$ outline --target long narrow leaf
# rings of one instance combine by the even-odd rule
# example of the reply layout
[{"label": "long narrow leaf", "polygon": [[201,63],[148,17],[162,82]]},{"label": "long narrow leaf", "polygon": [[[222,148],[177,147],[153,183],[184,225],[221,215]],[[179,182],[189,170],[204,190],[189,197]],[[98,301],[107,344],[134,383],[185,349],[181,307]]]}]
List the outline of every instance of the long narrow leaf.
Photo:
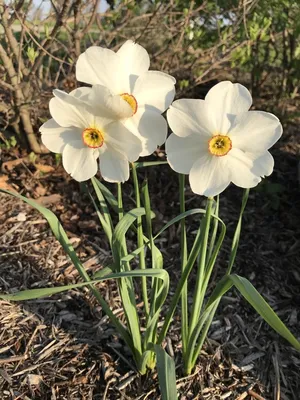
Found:
[{"label": "long narrow leaf", "polygon": [[[139,214],[133,210],[125,215],[123,209],[122,192],[121,183],[118,183],[118,209],[119,221],[114,231],[112,241],[112,250],[114,262],[119,271],[132,271],[129,262],[121,263],[121,258],[128,255],[127,249],[126,236],[127,231],[136,220]],[[131,333],[134,349],[135,358],[138,365],[140,365],[140,361],[142,356],[142,344],[140,328],[135,296],[134,285],[131,278],[127,278],[119,281],[119,288],[128,327]]]},{"label": "long narrow leaf", "polygon": [[1,192],[8,194],[21,200],[33,207],[43,215],[47,220],[52,231],[54,235],[70,258],[82,278],[88,283],[89,287],[96,298],[101,305],[104,311],[109,317],[115,325],[118,330],[126,342],[129,347],[134,351],[133,344],[128,332],[125,328],[115,316],[112,312],[109,306],[98,291],[90,282],[91,280],[84,268],[69,240],[66,233],[63,228],[55,214],[53,212],[42,206],[33,200],[16,193],[10,192],[4,189],[0,189]]},{"label": "long narrow leaf", "polygon": [[189,216],[197,214],[205,214],[206,210],[204,209],[196,208],[184,212],[180,214],[172,219],[160,229],[160,230],[154,237],[154,239],[158,238],[162,233],[172,225],[176,223]]},{"label": "long narrow leaf", "polygon": [[43,297],[47,297],[59,293],[72,289],[79,288],[86,286],[90,284],[95,284],[107,280],[125,278],[131,277],[131,278],[144,276],[153,278],[154,277],[161,279],[165,282],[168,287],[168,275],[166,271],[153,269],[149,269],[147,270],[136,270],[128,272],[122,272],[111,274],[92,280],[88,282],[84,282],[73,284],[54,287],[34,289],[30,289],[11,294],[0,294],[0,298],[4,300],[13,301],[22,301],[36,299]]},{"label": "long narrow leaf", "polygon": [[122,244],[124,240],[124,238],[127,232],[131,225],[135,222],[138,217],[145,215],[145,209],[143,208],[135,208],[130,211],[121,219],[117,225],[113,234],[113,241],[112,239],[113,247],[113,255],[115,259],[116,263],[118,260],[120,263],[121,256],[120,258]]},{"label": "long narrow leaf", "polygon": [[156,354],[157,360],[157,366],[158,376],[162,398],[164,400],[174,400],[178,399],[176,385],[176,381],[175,364],[173,358],[170,357],[160,345],[154,345],[154,349]]},{"label": "long narrow leaf", "polygon": [[118,212],[118,202],[116,198],[108,188],[104,185],[96,178],[94,177],[93,179],[98,186],[102,193],[108,203],[117,214]]},{"label": "long narrow leaf", "polygon": [[[95,178],[92,178],[91,180],[97,197],[99,202],[100,207],[103,214],[104,219],[106,223],[105,230],[106,235],[109,240],[110,245],[111,245],[112,235],[113,229],[114,229],[111,216],[107,205],[104,197],[99,187]],[[94,205],[98,214],[99,211],[98,209],[95,205],[95,202],[93,201]],[[90,197],[93,197],[92,196],[89,190]]]},{"label": "long narrow leaf", "polygon": [[241,233],[243,214],[248,200],[250,189],[245,189],[243,195],[241,208],[239,217],[238,221],[233,238],[231,250],[230,257],[227,269],[226,274],[230,275],[235,260],[238,248]]},{"label": "long narrow leaf", "polygon": [[65,231],[64,230],[58,219],[54,213],[46,208],[40,205],[35,201],[31,199],[25,197],[17,193],[10,192],[1,188],[0,191],[22,200],[23,201],[33,207],[43,215],[47,220],[54,235],[69,256],[73,263],[79,271],[85,276],[86,272],[83,267],[75,252],[75,251],[70,242]]},{"label": "long narrow leaf", "polygon": [[169,163],[166,161],[150,161],[148,162],[140,162],[134,163],[136,168],[147,167],[162,165],[167,164]]},{"label": "long narrow leaf", "polygon": [[107,237],[110,245],[111,247],[112,233],[112,225],[109,223],[108,223],[107,219],[101,212],[90,191],[88,187],[86,187],[91,201],[92,202],[96,212],[101,225],[102,225],[103,230]]},{"label": "long narrow leaf", "polygon": [[[145,215],[145,208],[136,208],[127,213],[119,222],[116,227],[113,236],[113,248],[114,260],[116,264],[121,263],[123,259],[119,258],[122,251],[122,243],[127,232],[131,225],[135,222],[138,217]],[[163,286],[157,294],[156,305],[157,303],[157,310],[150,319],[148,323],[145,335],[146,336],[150,337],[155,325],[155,321],[157,320],[159,314],[159,310],[163,303],[167,293]],[[126,304],[126,309],[129,313],[128,317],[130,317],[133,328],[136,332],[135,320],[134,315],[135,317],[136,310]]]},{"label": "long narrow leaf", "polygon": [[212,293],[206,306],[207,309],[217,300],[221,297],[234,285],[248,302],[262,317],[273,329],[283,337],[292,345],[298,350],[300,350],[300,343],[289,330],[264,299],[249,281],[245,278],[239,276],[235,274],[226,276],[221,280]]}]

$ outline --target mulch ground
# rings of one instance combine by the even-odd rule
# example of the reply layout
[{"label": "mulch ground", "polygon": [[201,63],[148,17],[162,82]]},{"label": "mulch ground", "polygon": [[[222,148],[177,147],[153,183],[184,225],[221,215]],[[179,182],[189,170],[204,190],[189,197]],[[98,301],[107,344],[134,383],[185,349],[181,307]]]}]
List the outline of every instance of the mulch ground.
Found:
[{"label": "mulch ground", "polygon": [[[160,399],[156,371],[141,377],[136,371],[128,350],[101,309],[87,289],[80,289],[43,299],[18,303],[0,301],[0,399],[58,399]],[[300,400],[300,355],[267,326],[235,290],[231,290],[223,299],[194,373],[188,377],[181,377],[180,342],[180,311],[175,317],[165,345],[176,360],[178,378],[177,385],[181,400],[196,399],[268,400]],[[251,192],[244,219],[243,232],[234,272],[249,279],[296,336],[300,337],[299,309],[300,301],[300,196],[298,168],[300,151],[298,123],[289,121],[284,137],[272,152],[275,158],[275,170],[272,176]],[[66,176],[57,160],[48,155],[34,159],[14,149],[9,151],[3,149],[0,185],[35,199],[53,210],[61,221],[88,272],[92,274],[110,262],[111,255],[92,206],[78,184]],[[77,272],[54,238],[45,220],[35,211],[21,202],[6,195],[0,195],[0,292],[12,292],[24,289],[74,283],[80,280]],[[157,216],[155,230],[159,228],[178,212],[178,187],[175,175],[165,166],[139,172],[142,178],[146,173],[153,194],[152,207]],[[230,187],[221,198],[221,216],[228,225],[228,237],[218,260],[212,286],[225,269],[230,247],[230,243],[240,205],[241,189]],[[173,286],[178,279],[179,270],[178,251],[178,227],[172,227],[159,242]],[[102,294],[120,318],[124,318],[116,285],[112,282],[98,284]],[[192,194],[187,186],[188,207],[192,208],[202,206],[204,199]],[[129,183],[125,192],[125,204],[132,207],[132,188]],[[193,236],[197,223],[196,219],[191,222],[189,235]]]}]

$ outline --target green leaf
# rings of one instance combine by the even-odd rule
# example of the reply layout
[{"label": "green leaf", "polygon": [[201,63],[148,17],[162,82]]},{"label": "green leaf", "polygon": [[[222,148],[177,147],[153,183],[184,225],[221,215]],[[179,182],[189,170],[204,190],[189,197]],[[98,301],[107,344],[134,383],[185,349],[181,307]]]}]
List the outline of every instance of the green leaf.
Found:
[{"label": "green leaf", "polygon": [[118,330],[129,347],[134,352],[132,340],[128,333],[128,332],[120,322],[115,316],[106,302],[101,295],[97,290],[90,282],[91,280],[84,267],[81,262],[77,256],[75,251],[70,242],[65,231],[64,230],[55,214],[51,211],[35,202],[34,200],[27,198],[19,194],[0,189],[1,192],[8,194],[21,200],[35,208],[38,211],[46,218],[53,233],[56,238],[60,243],[65,251],[68,255],[82,278],[88,283],[89,287],[96,298],[101,305],[104,311],[109,317],[112,321]]},{"label": "green leaf", "polygon": [[112,236],[113,226],[110,215],[108,210],[104,199],[98,186],[92,181],[94,186],[95,191],[103,214],[101,212],[96,202],[95,201],[93,196],[87,185],[85,185],[85,187],[92,202],[95,209],[100,222],[104,231],[111,247],[112,243]]},{"label": "green leaf", "polygon": [[140,162],[134,163],[136,168],[147,167],[162,165],[168,164],[168,162],[166,161],[151,161],[149,162]]},{"label": "green leaf", "polygon": [[218,284],[210,297],[208,302],[206,306],[206,310],[210,308],[212,304],[222,296],[234,285],[248,302],[276,332],[280,334],[284,338],[293,346],[298,350],[300,350],[300,343],[284,324],[274,311],[249,281],[245,278],[239,276],[235,274],[224,277]]},{"label": "green leaf", "polygon": [[47,220],[54,235],[69,256],[71,260],[82,276],[86,276],[87,275],[85,270],[76,254],[74,249],[71,244],[68,238],[66,233],[63,228],[55,214],[53,212],[42,206],[33,200],[16,193],[10,192],[4,189],[0,189],[1,192],[8,194],[17,198],[32,206],[44,216]]},{"label": "green leaf", "polygon": [[[171,220],[154,236],[154,240],[159,237],[162,233],[172,225],[176,223],[189,216],[197,214],[205,214],[205,209],[196,208],[196,209],[189,210],[180,214]],[[213,215],[211,215],[215,218],[219,218]]]},{"label": "green leaf", "polygon": [[28,58],[31,63],[32,64],[33,64],[35,60],[39,53],[38,51],[34,51],[36,50],[31,46],[29,46],[26,53]]},{"label": "green leaf", "polygon": [[178,399],[176,385],[176,380],[175,365],[174,361],[166,352],[162,347],[158,345],[154,345],[154,350],[156,354],[157,360],[157,368],[159,381],[160,391],[161,389],[162,400],[174,400]]},{"label": "green leaf", "polygon": [[243,195],[241,208],[239,217],[237,225],[235,231],[232,243],[230,256],[229,263],[227,269],[226,274],[230,275],[235,260],[238,248],[240,238],[242,223],[243,214],[248,200],[249,194],[250,189],[245,189]]},{"label": "green leaf", "polygon": [[[189,210],[180,214],[176,217],[171,220],[165,225],[161,229],[153,238],[153,240],[155,240],[167,229],[172,225],[176,223],[189,216],[197,214],[205,214],[205,210],[203,209],[197,209],[199,208],[195,209]],[[126,260],[128,261],[132,259],[141,251],[142,247],[139,248],[135,250],[127,256],[121,259],[123,260],[121,261]],[[155,254],[155,258],[159,264],[156,265],[162,265],[162,260],[161,253],[157,248],[157,252],[154,248]],[[223,225],[224,225],[223,221],[218,217],[212,213],[212,217],[216,219]],[[144,241],[146,245],[150,247],[150,243],[149,239],[144,236]]]},{"label": "green leaf", "polygon": [[113,225],[110,213],[108,208],[103,194],[95,178],[91,178],[92,183],[99,202],[100,207],[103,214],[106,222],[109,227],[110,227],[111,231],[110,233],[112,233],[113,227]]},{"label": "green leaf", "polygon": [[145,215],[145,209],[143,208],[135,208],[130,211],[124,215],[118,223],[113,234],[112,244],[113,246],[113,254],[116,264],[120,263],[120,262],[122,251],[121,251],[125,235],[130,227],[136,220],[139,217]]},{"label": "green leaf", "polygon": [[[144,209],[140,208],[134,209],[123,216],[123,210],[121,192],[121,184],[118,184],[118,207],[120,220],[115,228],[112,239],[112,250],[114,262],[119,271],[124,271],[122,270],[130,271],[131,269],[128,262],[121,263],[121,258],[127,255],[126,235],[127,231],[137,218],[145,213]],[[142,354],[142,346],[140,329],[133,283],[130,278],[119,281],[119,287],[120,293],[124,307],[125,314],[128,326],[131,333],[135,349],[135,357],[138,364]]]},{"label": "green leaf", "polygon": [[116,267],[112,264],[108,266],[107,266],[100,270],[95,273],[92,277],[92,279],[96,279],[104,277],[116,271]]},{"label": "green leaf", "polygon": [[108,203],[117,214],[118,212],[118,202],[116,198],[108,188],[104,185],[96,178],[94,177],[93,179],[96,184],[97,184],[103,195]]},{"label": "green leaf", "polygon": [[22,301],[36,299],[43,297],[47,297],[56,294],[72,289],[79,288],[92,284],[95,284],[107,280],[124,278],[135,277],[140,277],[144,276],[148,277],[162,279],[168,287],[168,275],[166,271],[162,270],[148,269],[150,270],[137,270],[132,271],[120,272],[104,276],[97,279],[92,280],[88,282],[83,282],[75,284],[66,285],[55,287],[34,289],[30,289],[11,294],[0,294],[0,298],[4,300],[13,301]]}]

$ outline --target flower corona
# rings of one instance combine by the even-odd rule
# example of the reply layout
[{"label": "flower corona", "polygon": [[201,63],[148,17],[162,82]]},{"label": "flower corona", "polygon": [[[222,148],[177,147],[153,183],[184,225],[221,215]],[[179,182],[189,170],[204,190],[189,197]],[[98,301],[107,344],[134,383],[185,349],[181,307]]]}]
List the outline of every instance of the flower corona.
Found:
[{"label": "flower corona", "polygon": [[127,93],[123,93],[119,96],[129,104],[132,109],[133,115],[136,113],[138,108],[138,104],[136,98],[132,95]]},{"label": "flower corona", "polygon": [[103,134],[99,129],[95,128],[87,128],[83,130],[82,134],[82,138],[85,145],[91,148],[99,148],[103,146],[104,142],[104,138]]},{"label": "flower corona", "polygon": [[220,157],[227,155],[230,150],[231,150],[232,146],[232,142],[228,135],[220,135],[218,134],[214,136],[208,141],[209,152],[213,155]]}]

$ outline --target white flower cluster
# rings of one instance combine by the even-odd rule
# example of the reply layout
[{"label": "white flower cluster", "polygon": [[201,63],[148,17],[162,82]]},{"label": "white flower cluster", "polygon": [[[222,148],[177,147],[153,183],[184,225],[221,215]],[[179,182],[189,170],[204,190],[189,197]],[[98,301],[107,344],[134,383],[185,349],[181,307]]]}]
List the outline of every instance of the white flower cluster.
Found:
[{"label": "white flower cluster", "polygon": [[[175,95],[175,78],[162,72],[149,70],[150,60],[147,51],[141,46],[128,40],[117,52],[95,46],[88,48],[79,58],[76,65],[76,79],[93,86],[81,87],[68,94],[59,90],[54,90],[54,97],[50,102],[51,119],[41,126],[42,141],[49,150],[58,153],[62,153],[63,166],[70,175],[78,181],[86,181],[98,172],[98,164],[103,179],[109,182],[125,182],[129,177],[129,162],[134,162],[141,156],[149,155],[165,142],[168,161],[172,169],[180,173],[188,174],[192,190],[199,195],[212,196],[219,194],[232,182],[238,186],[248,188],[254,187],[260,182],[262,177],[270,175],[273,171],[274,161],[268,150],[282,135],[282,127],[277,117],[269,113],[257,111],[249,111],[252,101],[250,93],[244,86],[225,81],[214,86],[208,93],[204,100],[184,99],[177,100],[171,105]],[[168,108],[167,117],[172,133],[167,140],[167,122],[161,114]]]}]

